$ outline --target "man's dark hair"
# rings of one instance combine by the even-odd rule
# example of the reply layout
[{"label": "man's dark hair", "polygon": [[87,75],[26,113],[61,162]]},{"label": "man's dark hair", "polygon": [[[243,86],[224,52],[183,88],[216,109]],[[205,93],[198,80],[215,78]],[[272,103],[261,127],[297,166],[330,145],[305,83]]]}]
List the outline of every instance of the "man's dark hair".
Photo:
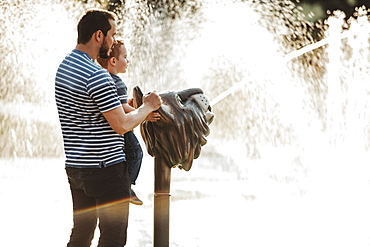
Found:
[{"label": "man's dark hair", "polygon": [[112,12],[104,10],[98,9],[91,9],[86,11],[84,15],[81,17],[77,27],[78,31],[78,38],[77,43],[80,44],[85,44],[90,40],[92,36],[96,31],[101,30],[106,37],[108,31],[112,28],[110,24],[109,20],[115,20],[117,19],[116,15]]}]

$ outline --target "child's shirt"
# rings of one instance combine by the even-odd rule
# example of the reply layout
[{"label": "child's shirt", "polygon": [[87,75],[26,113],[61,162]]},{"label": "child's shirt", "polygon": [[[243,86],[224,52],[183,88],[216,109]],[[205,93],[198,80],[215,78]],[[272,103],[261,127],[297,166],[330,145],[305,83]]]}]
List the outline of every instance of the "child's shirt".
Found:
[{"label": "child's shirt", "polygon": [[121,104],[128,103],[128,98],[127,87],[126,85],[119,76],[115,75],[111,73],[110,74],[114,81],[117,89],[117,91]]}]

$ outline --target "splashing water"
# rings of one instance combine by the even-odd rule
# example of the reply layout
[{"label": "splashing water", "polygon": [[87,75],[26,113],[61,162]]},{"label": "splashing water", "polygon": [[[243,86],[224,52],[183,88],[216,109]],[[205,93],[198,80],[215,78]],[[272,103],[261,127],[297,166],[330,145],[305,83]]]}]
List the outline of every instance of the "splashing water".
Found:
[{"label": "splashing water", "polygon": [[[362,115],[366,123],[366,101],[364,97],[351,96],[366,92],[366,84],[361,82],[367,71],[365,63],[360,59],[366,59],[367,31],[366,10],[356,19],[352,19],[347,32],[349,36],[343,39],[342,28],[344,24],[340,13],[326,21],[330,28],[321,30],[329,41],[323,40],[319,45],[326,45],[311,51],[307,49],[313,41],[309,34],[309,25],[289,1],[283,1],[279,4],[263,3],[209,1],[178,8],[174,18],[165,18],[166,13],[171,13],[171,9],[161,9],[160,15],[143,3],[128,0],[123,11],[120,32],[128,45],[132,61],[126,79],[129,86],[138,84],[149,90],[163,90],[190,87],[201,87],[213,99],[214,109],[218,118],[212,131],[214,137],[242,141],[250,157],[260,157],[266,146],[301,145],[302,140],[318,135],[329,134],[331,140],[347,138],[361,142],[361,146],[367,150],[368,144],[367,137],[360,140],[368,130],[350,114]],[[35,3],[30,0],[17,4],[10,2],[2,4],[2,15],[6,17],[3,23],[1,43],[6,53],[1,65],[3,90],[1,95],[3,126],[2,157],[61,155],[60,140],[53,125],[58,125],[53,99],[53,77],[58,63],[75,45],[75,26],[78,18],[85,8],[98,6],[64,2],[54,3],[47,1]],[[300,47],[305,53],[298,54]],[[20,15],[9,14],[11,10]],[[48,134],[42,135],[43,130]]]},{"label": "splashing water", "polygon": [[[233,225],[233,218],[257,223],[228,233],[232,238],[214,240],[214,235],[222,236],[223,232],[206,224],[212,230],[204,231],[202,222],[190,229],[187,236],[172,231],[174,246],[240,246],[240,241],[257,246],[270,246],[277,241],[288,246],[323,246],[318,240],[320,236],[328,246],[366,246],[370,245],[369,226],[365,223],[370,217],[364,209],[370,206],[368,195],[370,188],[368,162],[370,109],[368,76],[369,72],[369,43],[370,25],[366,8],[358,8],[358,16],[345,23],[341,11],[335,12],[320,29],[321,41],[316,43],[311,36],[312,27],[290,1],[189,1],[185,5],[175,5],[166,8],[154,9],[143,1],[127,1],[119,16],[123,17],[119,25],[120,34],[127,44],[131,63],[127,75],[122,75],[129,88],[138,84],[146,91],[179,89],[200,86],[211,99],[216,117],[211,127],[211,134],[199,160],[200,169],[188,174],[192,187],[187,182],[186,190],[198,190],[206,211],[204,221],[212,221],[216,214],[224,224]],[[0,63],[1,90],[0,95],[0,147],[1,157],[61,157],[63,150],[53,92],[55,71],[61,60],[75,46],[76,36],[75,28],[78,18],[86,8],[102,6],[71,1],[0,0],[0,14],[4,21],[0,22],[0,46],[4,53]],[[179,229],[186,220],[178,207],[173,207],[171,229]],[[237,202],[235,213],[229,212],[224,216],[218,214],[230,205],[227,200],[217,200],[220,193],[234,198]],[[214,182],[211,188],[217,188],[217,194],[205,185],[211,171],[215,178],[222,179],[222,186]],[[191,200],[176,204],[189,208],[198,203]],[[173,184],[173,190],[185,191],[181,183]],[[247,238],[243,237],[245,229],[256,234]],[[146,246],[149,237],[143,233],[142,246]],[[279,231],[282,222],[287,222],[284,226],[290,233]],[[264,238],[264,232],[269,232],[270,240]],[[212,198],[205,200],[201,195],[208,194]],[[340,225],[361,226],[352,229]],[[315,236],[309,240],[307,232]],[[232,182],[232,188],[223,186]]]},{"label": "splashing water", "polygon": [[59,127],[53,93],[54,89],[54,77],[58,63],[75,44],[76,37],[75,28],[77,19],[84,9],[81,4],[75,3],[71,4],[70,1],[17,1],[0,1],[0,15],[2,16],[0,41],[0,45],[3,55],[0,64],[1,89],[0,96],[1,109],[0,114],[1,135],[0,148],[2,157],[44,157],[60,155],[62,151]]},{"label": "splashing water", "polygon": [[[364,124],[368,116],[364,115],[367,105],[365,98],[350,95],[358,95],[353,90],[361,92],[363,96],[367,88],[358,88],[362,83],[354,83],[367,73],[367,66],[359,68],[359,64],[355,60],[367,58],[365,53],[358,51],[368,46],[366,28],[369,24],[366,20],[366,11],[360,9],[359,18],[352,18],[350,24],[346,26],[340,11],[326,21],[327,25],[320,30],[325,38],[312,51],[310,45],[314,45],[313,39],[310,35],[312,28],[289,1],[282,1],[278,4],[271,3],[229,2],[205,2],[197,12],[171,21],[158,20],[155,16],[148,18],[146,25],[140,27],[141,31],[135,36],[136,28],[126,35],[133,45],[132,73],[128,75],[128,82],[134,84],[142,84],[150,90],[154,88],[161,90],[180,87],[201,86],[216,104],[214,110],[218,119],[212,129],[212,135],[225,140],[238,140],[245,148],[243,152],[253,158],[268,155],[270,148],[286,146],[292,148],[303,149],[317,145],[317,141],[331,145],[337,142],[350,146],[355,145],[366,151],[369,144],[365,134],[369,131]],[[138,20],[130,17],[126,27],[132,27]],[[349,116],[358,113],[363,116]],[[359,41],[361,46],[353,44]],[[342,34],[344,28],[349,30]]]}]

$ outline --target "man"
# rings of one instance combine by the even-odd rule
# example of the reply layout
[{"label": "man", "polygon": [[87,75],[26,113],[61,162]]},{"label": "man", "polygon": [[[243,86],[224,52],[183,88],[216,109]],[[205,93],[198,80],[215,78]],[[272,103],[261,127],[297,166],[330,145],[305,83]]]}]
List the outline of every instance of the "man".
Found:
[{"label": "man", "polygon": [[114,82],[107,71],[93,61],[99,57],[108,57],[112,47],[115,43],[115,36],[117,27],[115,14],[106,10],[93,9],[87,11],[81,18],[78,24],[78,40],[76,48],[63,60],[58,69],[55,82],[55,96],[62,130],[66,160],[65,165],[72,196],[73,208],[73,228],[67,247],[86,247],[91,245],[98,218],[100,232],[99,247],[120,247],[126,245],[130,190],[130,182],[124,151],[123,153],[124,141],[123,134],[133,129],[145,119],[149,113],[158,109],[162,102],[160,97],[154,93],[145,95],[143,106],[126,115],[120,103]]}]

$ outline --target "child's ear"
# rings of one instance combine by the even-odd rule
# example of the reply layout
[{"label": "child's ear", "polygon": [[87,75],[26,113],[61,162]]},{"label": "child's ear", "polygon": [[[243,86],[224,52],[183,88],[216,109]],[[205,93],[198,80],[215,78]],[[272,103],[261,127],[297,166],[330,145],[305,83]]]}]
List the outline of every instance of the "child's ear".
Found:
[{"label": "child's ear", "polygon": [[109,60],[110,65],[112,66],[116,66],[116,61],[117,63],[116,59],[117,60],[115,57],[111,57]]}]

